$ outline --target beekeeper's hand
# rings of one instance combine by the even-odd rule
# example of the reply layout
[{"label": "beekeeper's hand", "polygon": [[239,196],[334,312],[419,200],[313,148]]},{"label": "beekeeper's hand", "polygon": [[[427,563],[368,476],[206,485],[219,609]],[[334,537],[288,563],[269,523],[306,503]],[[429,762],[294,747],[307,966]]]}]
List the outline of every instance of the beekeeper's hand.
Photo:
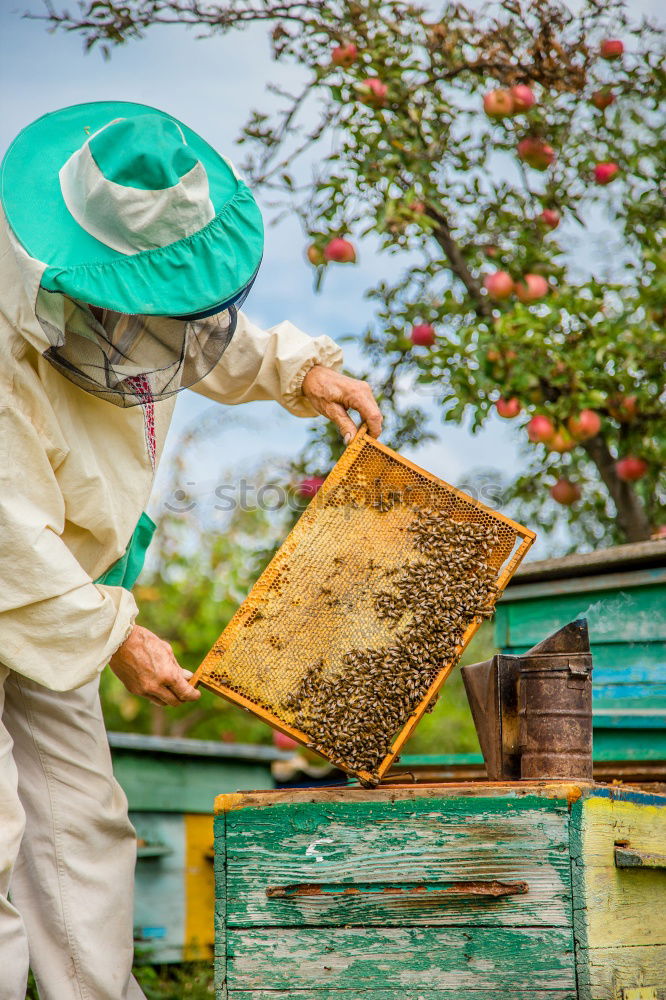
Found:
[{"label": "beekeeper's hand", "polygon": [[197,700],[200,696],[200,691],[188,684],[188,678],[192,678],[192,673],[180,667],[169,644],[147,629],[138,625],[134,625],[132,632],[111,658],[110,663],[111,668],[130,693],[148,698],[153,703],[161,706],[168,705],[174,706],[184,702]]},{"label": "beekeeper's hand", "polygon": [[317,412],[331,419],[337,426],[347,445],[356,432],[357,428],[347,411],[351,409],[357,412],[373,437],[378,437],[382,427],[382,416],[368,383],[344,375],[320,365],[315,365],[307,372],[302,385],[302,391]]}]

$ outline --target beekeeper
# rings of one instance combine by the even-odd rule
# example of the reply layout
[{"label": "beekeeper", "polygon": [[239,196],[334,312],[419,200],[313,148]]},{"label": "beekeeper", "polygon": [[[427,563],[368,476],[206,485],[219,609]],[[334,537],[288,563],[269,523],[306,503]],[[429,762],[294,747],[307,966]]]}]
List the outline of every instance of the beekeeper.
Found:
[{"label": "beekeeper", "polygon": [[341,351],[327,336],[311,339],[286,321],[264,332],[238,312],[256,277],[262,257],[263,233],[260,214],[251,192],[228,161],[182,123],[160,111],[133,103],[102,102],[75,106],[42,117],[18,134],[1,167],[0,272],[0,545],[0,1000],[24,1000],[29,964],[44,1000],[117,1000],[144,996],[131,975],[135,841],[123,792],[114,780],[98,692],[99,675],[107,662],[129,690],[163,706],[198,698],[167,643],[136,623],[137,607],[131,592],[154,526],[144,512],[178,392],[188,387],[224,404],[272,398],[298,417],[326,414],[348,439],[356,428],[346,410],[355,409],[377,435],[381,418],[368,385],[340,374]]}]

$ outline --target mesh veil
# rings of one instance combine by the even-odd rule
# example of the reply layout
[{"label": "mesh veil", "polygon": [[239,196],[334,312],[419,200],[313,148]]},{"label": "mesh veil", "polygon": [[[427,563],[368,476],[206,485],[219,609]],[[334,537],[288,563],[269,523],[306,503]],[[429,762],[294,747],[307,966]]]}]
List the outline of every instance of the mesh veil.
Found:
[{"label": "mesh veil", "polygon": [[43,356],[64,376],[84,390],[122,407],[144,404],[148,399],[156,402],[200,381],[215,367],[230,342],[236,327],[238,310],[252,287],[251,281],[234,300],[217,312],[204,318],[179,318],[124,314],[107,310],[98,311],[96,316],[87,305],[63,296],[41,291],[37,301],[37,317],[51,344]]}]

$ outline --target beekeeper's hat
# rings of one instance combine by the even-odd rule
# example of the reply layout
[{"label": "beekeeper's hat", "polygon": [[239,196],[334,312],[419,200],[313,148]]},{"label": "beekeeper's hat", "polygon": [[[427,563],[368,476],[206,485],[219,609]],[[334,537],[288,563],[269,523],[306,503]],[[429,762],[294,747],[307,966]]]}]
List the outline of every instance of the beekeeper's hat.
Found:
[{"label": "beekeeper's hat", "polygon": [[[251,192],[230,163],[197,134],[166,113],[132,102],[99,102],[70,107],[44,116],[23,130],[8,149],[0,169],[0,194],[7,226],[44,339],[37,345],[47,360],[77,386],[123,407],[159,400],[201,380],[218,363],[235,330],[238,309],[251,288],[262,258],[263,230],[261,215]],[[104,311],[93,316],[90,305]]]},{"label": "beekeeper's hat", "polygon": [[18,134],[5,156],[1,168],[1,200],[10,229],[29,255],[45,264],[41,287],[120,313],[175,316],[218,311],[245,291],[259,268],[263,246],[263,223],[253,195],[230,163],[192,130],[168,114],[144,105],[126,102],[96,102],[69,107],[41,117]]}]

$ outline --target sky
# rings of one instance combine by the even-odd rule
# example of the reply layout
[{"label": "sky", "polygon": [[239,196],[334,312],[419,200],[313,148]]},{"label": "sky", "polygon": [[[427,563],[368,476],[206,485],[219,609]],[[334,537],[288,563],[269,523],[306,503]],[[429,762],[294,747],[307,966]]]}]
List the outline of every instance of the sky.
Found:
[{"label": "sky", "polygon": [[[24,12],[42,13],[42,0],[0,0],[0,157],[19,129],[44,113],[71,104],[95,100],[131,100],[162,108],[200,132],[211,144],[236,161],[244,154],[234,143],[252,107],[269,111],[276,103],[266,86],[275,81],[288,88],[298,84],[299,68],[273,64],[266,31],[260,25],[226,37],[198,40],[194,32],[178,26],[151,29],[144,40],[115,49],[108,62],[97,52],[85,56],[79,36],[47,32],[44,23],[23,18]],[[358,266],[329,267],[321,293],[313,290],[313,270],[304,257],[304,238],[295,220],[288,218],[267,230],[266,250],[260,274],[244,309],[252,320],[266,327],[287,319],[312,336],[327,334],[333,338],[360,332],[372,316],[370,305],[364,299],[364,290],[401,269],[403,261],[374,253],[371,246],[361,245]],[[218,484],[265,457],[287,458],[297,454],[306,438],[308,421],[293,417],[275,403],[253,403],[236,409],[228,418],[228,428],[205,447],[195,448],[184,470],[182,486],[204,506]],[[493,416],[482,431],[472,436],[466,428],[432,422],[439,439],[405,455],[454,485],[476,468],[498,468],[506,473],[520,466],[519,433],[510,423]],[[189,391],[180,394],[150,510],[158,515],[165,498],[178,439],[184,430],[216,405]],[[629,5],[634,14],[658,14],[655,0],[632,0]],[[533,558],[549,554],[549,539],[539,539],[531,553]],[[358,353],[345,349],[351,368],[360,363]],[[266,219],[271,212],[263,205]]]}]

